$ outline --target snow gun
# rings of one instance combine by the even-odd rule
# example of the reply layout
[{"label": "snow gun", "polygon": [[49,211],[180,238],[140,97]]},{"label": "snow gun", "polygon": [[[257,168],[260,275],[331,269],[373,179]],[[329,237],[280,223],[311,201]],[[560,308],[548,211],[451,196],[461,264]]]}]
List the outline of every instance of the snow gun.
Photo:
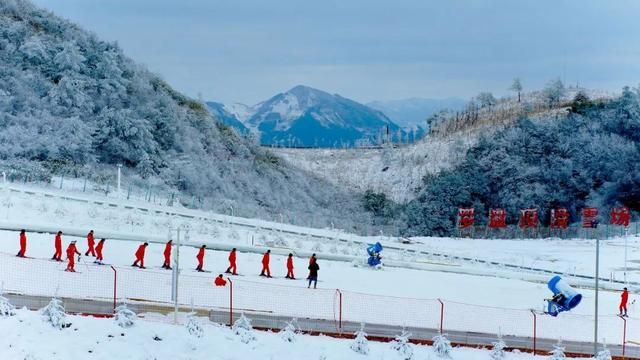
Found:
[{"label": "snow gun", "polygon": [[380,253],[383,249],[382,244],[381,246],[380,242],[375,242],[377,243],[367,246],[367,251],[368,255],[369,253],[368,264],[373,267],[377,266],[381,264],[381,260]]},{"label": "snow gun", "polygon": [[552,299],[547,299],[548,303],[548,309],[547,313],[552,316],[557,316],[560,312],[572,310],[574,308],[581,302],[582,296],[564,280],[559,276],[557,275],[550,279],[547,285],[550,291],[554,294]]}]

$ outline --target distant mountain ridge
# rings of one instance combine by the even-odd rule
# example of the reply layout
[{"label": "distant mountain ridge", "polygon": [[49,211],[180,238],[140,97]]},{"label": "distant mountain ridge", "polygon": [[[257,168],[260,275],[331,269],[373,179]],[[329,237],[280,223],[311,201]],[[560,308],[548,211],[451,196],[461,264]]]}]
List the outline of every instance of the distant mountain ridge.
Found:
[{"label": "distant mountain ridge", "polygon": [[384,101],[375,101],[367,103],[366,105],[382,112],[403,128],[412,128],[418,126],[422,128],[426,128],[426,120],[432,115],[446,109],[453,110],[463,109],[467,101],[463,99],[454,97],[452,98],[437,99],[425,98],[413,98]]},{"label": "distant mountain ridge", "polygon": [[[280,93],[252,107],[237,103],[233,108],[214,102],[208,103],[209,107],[220,116],[221,120],[241,131],[246,128],[260,134],[260,142],[265,145],[316,147],[350,147],[365,144],[379,144],[383,138],[397,141],[408,134],[382,112],[336,94],[332,94],[306,86],[299,85],[283,93]],[[242,119],[237,114],[244,115],[246,119]]]}]

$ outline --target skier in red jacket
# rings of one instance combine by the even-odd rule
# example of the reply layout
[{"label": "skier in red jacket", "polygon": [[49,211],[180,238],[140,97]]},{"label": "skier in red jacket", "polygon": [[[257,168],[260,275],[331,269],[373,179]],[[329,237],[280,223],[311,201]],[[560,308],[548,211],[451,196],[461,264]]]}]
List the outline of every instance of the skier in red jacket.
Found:
[{"label": "skier in red jacket", "polygon": [[197,254],[196,258],[198,262],[198,264],[196,268],[196,270],[200,272],[204,272],[203,268],[203,264],[205,253],[206,245],[202,245]]},{"label": "skier in red jacket", "polygon": [[26,257],[26,253],[27,241],[26,232],[23,228],[20,233],[19,238],[20,249],[17,255],[15,256],[22,257]]},{"label": "skier in red jacket", "polygon": [[62,231],[58,231],[55,237],[54,243],[55,251],[52,260],[61,261],[59,262],[63,261],[61,257],[62,255],[62,240],[61,236],[63,235]]},{"label": "skier in red jacket", "polygon": [[620,312],[619,316],[626,317],[628,317],[627,312],[627,305],[629,293],[627,288],[625,287],[622,292],[621,295],[621,301],[619,306],[619,310]]},{"label": "skier in red jacket", "polygon": [[262,270],[260,276],[265,276],[269,278],[271,278],[272,277],[270,273],[269,265],[270,259],[270,250],[266,250],[268,251],[264,253],[262,260]]},{"label": "skier in red jacket", "polygon": [[71,241],[71,242],[66,250],[66,252],[68,263],[67,267],[64,271],[75,272],[74,266],[75,264],[75,255],[81,255],[81,253],[77,250],[76,245],[76,241]]},{"label": "skier in red jacket", "polygon": [[165,248],[163,253],[164,257],[164,262],[162,266],[162,268],[171,270],[170,262],[172,247],[172,240],[170,240],[166,243]]},{"label": "skier in red jacket", "polygon": [[[136,259],[132,265],[132,266],[137,267],[144,269],[145,268],[144,263],[144,257],[146,248],[149,244],[146,242],[141,245],[140,245],[135,253],[135,255]],[[137,264],[140,263],[140,265]]]},{"label": "skier in red jacket", "polygon": [[89,254],[90,254],[95,257],[96,257],[96,255],[94,247],[95,245],[94,232],[95,231],[91,230],[90,231],[87,235],[88,249],[86,253],[85,252],[85,256],[89,256]]},{"label": "skier in red jacket", "polygon": [[233,275],[237,275],[236,262],[236,248],[233,248],[230,253],[228,259],[230,264],[227,270],[226,269],[226,273],[232,273]]},{"label": "skier in red jacket", "polygon": [[104,242],[105,244],[106,239],[102,238],[98,243],[95,249],[97,256],[95,261],[93,263],[102,264],[103,258],[102,249],[103,251]]},{"label": "skier in red jacket", "polygon": [[295,279],[293,271],[294,267],[293,264],[293,255],[291,252],[288,256],[286,264],[287,269],[287,273],[286,278],[291,279]]},{"label": "skier in red jacket", "polygon": [[225,286],[226,284],[226,280],[223,279],[223,275],[221,274],[219,274],[218,277],[215,278],[214,282],[215,286]]}]

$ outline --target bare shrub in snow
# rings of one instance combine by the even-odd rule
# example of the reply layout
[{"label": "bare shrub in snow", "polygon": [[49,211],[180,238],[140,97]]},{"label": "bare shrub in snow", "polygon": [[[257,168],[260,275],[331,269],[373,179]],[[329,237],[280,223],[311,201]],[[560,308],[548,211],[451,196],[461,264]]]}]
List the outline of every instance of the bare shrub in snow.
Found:
[{"label": "bare shrub in snow", "polygon": [[132,327],[137,319],[136,313],[129,309],[125,303],[115,308],[116,312],[114,318],[115,322],[122,328],[127,328]]},{"label": "bare shrub in snow", "polygon": [[65,310],[63,306],[62,301],[56,298],[52,298],[50,302],[46,307],[41,310],[42,320],[50,324],[55,328],[62,329],[70,326],[70,324],[65,321],[67,320]]},{"label": "bare shrub in snow", "polygon": [[369,352],[369,348],[368,341],[366,337],[368,335],[364,331],[364,324],[361,324],[361,328],[355,334],[355,340],[351,343],[350,348],[355,352],[366,356]]},{"label": "bare shrub in snow", "polygon": [[256,341],[256,339],[251,322],[244,314],[241,314],[241,317],[235,321],[232,327],[234,334],[240,337],[241,342],[247,344],[253,341]]}]

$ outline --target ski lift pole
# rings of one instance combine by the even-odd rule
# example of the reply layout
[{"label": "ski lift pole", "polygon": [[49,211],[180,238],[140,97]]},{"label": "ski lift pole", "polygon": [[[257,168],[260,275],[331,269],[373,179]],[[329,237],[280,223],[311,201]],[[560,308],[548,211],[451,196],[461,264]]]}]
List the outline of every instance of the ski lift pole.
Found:
[{"label": "ski lift pole", "polygon": [[180,238],[180,233],[181,229],[179,226],[177,229],[177,237],[176,252],[175,261],[172,274],[172,296],[174,303],[174,323],[177,324],[178,322],[178,289],[179,267],[179,260]]}]

